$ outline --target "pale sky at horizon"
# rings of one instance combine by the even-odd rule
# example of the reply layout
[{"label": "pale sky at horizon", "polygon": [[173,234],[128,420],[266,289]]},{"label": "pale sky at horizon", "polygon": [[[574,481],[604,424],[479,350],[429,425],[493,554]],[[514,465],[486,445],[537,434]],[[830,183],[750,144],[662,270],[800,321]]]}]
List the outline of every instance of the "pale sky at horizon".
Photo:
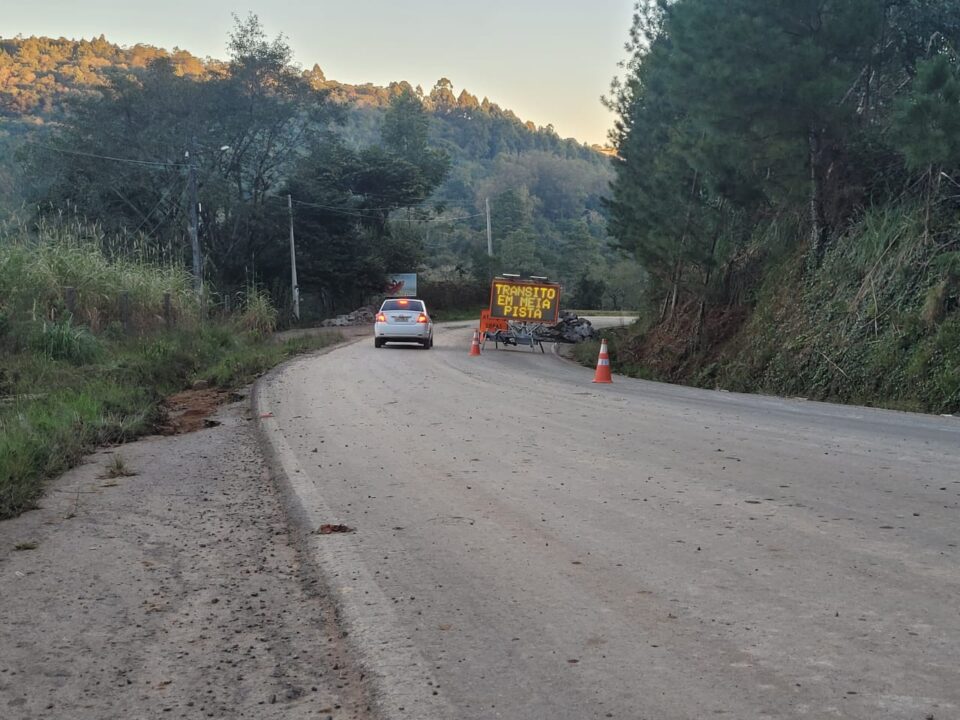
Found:
[{"label": "pale sky at horizon", "polygon": [[484,4],[454,0],[409,0],[400,3],[383,0],[355,0],[349,3],[246,0],[246,5],[229,0],[147,2],[134,0],[39,0],[9,2],[0,17],[0,37],[37,35],[86,39],[104,34],[109,41],[125,45],[143,43],[171,49],[176,46],[202,57],[226,58],[226,40],[233,23],[231,14],[257,13],[269,37],[284,33],[300,65],[309,68],[318,63],[329,79],[358,84],[369,82],[380,85],[403,79],[428,91],[440,77],[450,78],[457,92],[464,88],[480,98],[485,96],[540,126],[552,123],[561,136],[603,145],[614,118],[600,103],[623,56],[634,0],[488,0]]}]

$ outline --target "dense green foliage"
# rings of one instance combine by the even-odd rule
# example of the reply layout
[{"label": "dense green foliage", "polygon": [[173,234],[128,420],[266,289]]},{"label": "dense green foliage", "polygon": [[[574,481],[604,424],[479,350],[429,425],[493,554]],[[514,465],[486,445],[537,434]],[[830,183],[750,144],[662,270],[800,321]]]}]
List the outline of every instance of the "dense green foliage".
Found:
[{"label": "dense green foliage", "polygon": [[[48,215],[70,208],[97,221],[111,234],[132,237],[177,257],[191,254],[184,237],[193,191],[191,172],[196,174],[199,228],[205,278],[223,293],[245,286],[252,277],[278,285],[286,272],[287,209],[284,194],[292,192],[291,181],[330,156],[346,157],[344,172],[336,175],[324,166],[298,187],[298,205],[326,204],[353,222],[330,222],[325,228],[338,245],[351,248],[352,288],[361,293],[381,286],[384,262],[377,245],[390,237],[385,220],[390,210],[421,202],[445,176],[447,160],[442,152],[426,152],[425,133],[416,123],[395,118],[424,115],[421,106],[396,95],[386,114],[393,122],[390,140],[354,153],[328,130],[342,115],[324,92],[314,90],[293,65],[289,48],[282,39],[267,40],[254,17],[238,22],[231,39],[231,62],[197,80],[183,74],[169,58],[156,58],[140,72],[110,72],[99,92],[76,100],[51,131],[27,143],[25,154],[33,183],[29,197]],[[304,274],[308,280],[314,257],[321,268],[329,264],[322,238],[301,237],[305,251]],[[431,167],[411,162],[393,145],[416,141]],[[408,131],[417,137],[399,137]]]},{"label": "dense green foliage", "polygon": [[[610,336],[612,363],[618,372],[639,377],[742,392],[758,392],[941,413],[960,411],[960,315],[957,311],[956,287],[960,272],[957,253],[944,253],[924,239],[924,214],[921,206],[912,208],[879,208],[870,210],[835,241],[817,274],[806,270],[803,246],[797,248],[792,231],[762,238],[768,264],[748,305],[725,305],[708,308],[698,350],[691,347],[697,313],[678,311],[671,322],[658,322],[658,308],[650,307],[638,325]],[[577,347],[577,359],[590,367],[596,362],[597,345]],[[916,272],[928,266],[932,272]]]},{"label": "dense green foliage", "polygon": [[621,114],[615,137],[619,157],[610,205],[612,234],[649,271],[656,322],[624,351],[657,376],[733,387],[861,400],[906,398],[915,406],[938,409],[960,406],[960,369],[950,343],[958,321],[960,290],[956,268],[960,239],[957,216],[960,205],[960,5],[932,0],[730,0],[654,0],[638,3],[631,37],[632,59],[611,103]]},{"label": "dense green foliage", "polygon": [[[281,304],[287,298],[286,193],[294,197],[300,285],[315,313],[354,306],[381,286],[384,273],[419,270],[440,283],[467,275],[483,281],[493,272],[522,271],[559,277],[573,290],[578,282],[599,285],[598,302],[617,305],[636,301],[643,275],[610,246],[601,199],[613,175],[607,158],[595,150],[559,137],[552,127],[537,128],[485,98],[479,99],[443,78],[428,93],[403,81],[385,87],[346,85],[326,78],[318,66],[300,71],[282,37],[268,41],[254,16],[239,21],[230,42],[230,61],[202,61],[182,51],[172,53],[142,45],[122,49],[101,38],[90,41],[19,38],[0,41],[0,149],[18,147],[27,164],[0,163],[0,210],[27,199],[49,213],[68,211],[103,224],[109,232],[143,237],[188,262],[188,167],[192,161],[198,168],[204,274],[223,293],[244,286],[252,275],[267,285]],[[486,258],[485,202],[492,204],[495,258]],[[571,263],[568,251],[586,237],[590,248]],[[613,267],[626,283],[606,285],[603,279]]]}]

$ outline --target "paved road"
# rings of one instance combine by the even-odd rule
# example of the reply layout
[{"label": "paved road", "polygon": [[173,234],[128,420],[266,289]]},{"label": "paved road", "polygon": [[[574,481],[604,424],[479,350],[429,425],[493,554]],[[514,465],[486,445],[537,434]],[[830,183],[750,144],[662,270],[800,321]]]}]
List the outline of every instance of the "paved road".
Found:
[{"label": "paved road", "polygon": [[960,420],[691,389],[618,378],[613,386],[593,386],[591,371],[529,350],[488,351],[480,358],[468,358],[469,330],[462,326],[439,331],[435,349],[374,348],[372,339],[293,364],[261,388],[261,410],[275,415],[264,423],[300,499],[305,522],[328,518],[357,528],[353,535],[318,536],[314,546],[356,641],[382,690],[384,715],[395,717],[546,719],[621,718],[658,720],[706,718],[960,718]]}]

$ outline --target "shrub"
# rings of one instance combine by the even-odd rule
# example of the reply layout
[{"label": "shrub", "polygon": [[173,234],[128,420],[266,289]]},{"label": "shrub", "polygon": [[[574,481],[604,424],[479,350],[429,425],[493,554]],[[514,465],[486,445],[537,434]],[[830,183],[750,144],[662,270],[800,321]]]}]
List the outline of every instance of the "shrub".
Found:
[{"label": "shrub", "polygon": [[74,326],[69,317],[59,322],[45,322],[35,326],[29,335],[28,346],[30,350],[54,360],[64,360],[75,365],[91,364],[101,357],[102,347],[99,341],[86,327]]},{"label": "shrub", "polygon": [[267,292],[259,288],[250,286],[244,295],[243,310],[240,317],[240,324],[243,329],[261,336],[272,333],[276,328],[278,317],[278,313]]}]

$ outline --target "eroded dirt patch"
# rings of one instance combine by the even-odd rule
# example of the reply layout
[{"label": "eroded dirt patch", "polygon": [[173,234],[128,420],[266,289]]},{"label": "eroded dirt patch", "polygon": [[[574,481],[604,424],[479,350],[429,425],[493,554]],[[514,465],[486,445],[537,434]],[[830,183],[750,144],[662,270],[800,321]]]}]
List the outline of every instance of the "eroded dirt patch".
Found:
[{"label": "eroded dirt patch", "polygon": [[168,398],[163,405],[165,419],[158,429],[160,435],[179,435],[189,433],[215,425],[217,421],[211,419],[212,415],[224,404],[240,397],[235,393],[216,388],[197,388],[183,391]]}]

